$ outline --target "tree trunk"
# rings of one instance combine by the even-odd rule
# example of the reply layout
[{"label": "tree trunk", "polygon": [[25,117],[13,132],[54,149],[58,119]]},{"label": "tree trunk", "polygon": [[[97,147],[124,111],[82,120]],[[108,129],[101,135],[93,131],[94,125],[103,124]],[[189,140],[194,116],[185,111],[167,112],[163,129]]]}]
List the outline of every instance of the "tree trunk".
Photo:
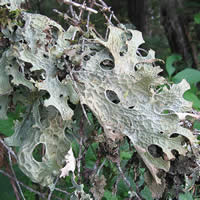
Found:
[{"label": "tree trunk", "polygon": [[186,62],[188,66],[193,66],[191,67],[196,68],[197,66],[195,55],[195,51],[194,53],[193,50],[190,40],[189,32],[187,29],[188,25],[185,19],[185,17],[180,14],[180,10],[182,7],[182,0],[161,0],[160,5],[161,19],[161,23],[164,27],[172,53],[177,53],[182,55],[184,62]]},{"label": "tree trunk", "polygon": [[136,29],[141,31],[142,33],[146,34],[148,31],[147,25],[148,11],[148,0],[128,0],[128,5],[127,3],[128,9],[128,16],[132,24],[133,23],[136,27]]}]

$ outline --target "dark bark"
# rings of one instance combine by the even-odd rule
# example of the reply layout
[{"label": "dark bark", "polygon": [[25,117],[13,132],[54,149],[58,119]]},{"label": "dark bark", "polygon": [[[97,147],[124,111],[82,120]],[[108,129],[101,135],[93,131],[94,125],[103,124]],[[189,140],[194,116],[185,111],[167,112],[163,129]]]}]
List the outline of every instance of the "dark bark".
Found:
[{"label": "dark bark", "polygon": [[160,7],[161,15],[161,23],[164,27],[164,28],[172,53],[177,53],[182,55],[184,62],[186,62],[188,66],[192,66],[194,68],[198,67],[197,66],[194,49],[193,49],[191,44],[190,42],[190,38],[187,21],[185,17],[181,15],[180,11],[182,8],[182,0],[161,0],[160,4],[161,8]]},{"label": "dark bark", "polygon": [[128,9],[128,16],[132,24],[133,23],[135,25],[137,30],[139,30],[145,34],[146,34],[148,30],[147,26],[148,10],[148,0],[128,0],[128,5],[127,3]]}]

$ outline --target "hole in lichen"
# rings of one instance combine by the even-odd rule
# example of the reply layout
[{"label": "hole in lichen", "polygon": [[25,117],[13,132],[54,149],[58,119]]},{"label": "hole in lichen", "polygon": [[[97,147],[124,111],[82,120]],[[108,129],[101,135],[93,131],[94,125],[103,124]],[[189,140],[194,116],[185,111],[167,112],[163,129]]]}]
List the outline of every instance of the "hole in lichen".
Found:
[{"label": "hole in lichen", "polygon": [[128,45],[126,45],[122,47],[119,54],[121,55],[119,56],[123,56],[127,53],[128,49]]},{"label": "hole in lichen", "polygon": [[170,110],[164,110],[160,113],[163,114],[170,114]]},{"label": "hole in lichen", "polygon": [[81,65],[75,65],[73,69],[73,70],[78,71],[81,69]]},{"label": "hole in lichen", "polygon": [[136,64],[134,67],[134,71],[137,72],[139,68],[140,67]]},{"label": "hole in lichen", "polygon": [[[46,72],[43,70],[36,70],[32,72],[31,73],[29,68],[29,71],[28,68],[25,68],[25,75],[26,79],[30,80],[30,78],[31,78],[36,81],[41,82],[45,80],[46,78]],[[31,64],[30,68],[31,66],[32,66]]]},{"label": "hole in lichen", "polygon": [[58,135],[55,134],[53,135],[54,141],[58,141],[59,137],[58,139]]},{"label": "hole in lichen", "polygon": [[172,133],[170,136],[170,138],[175,138],[179,136],[179,134],[177,133]]},{"label": "hole in lichen", "polygon": [[126,37],[129,42],[131,40],[133,36],[131,32],[129,31],[126,32]]},{"label": "hole in lichen", "polygon": [[114,67],[114,62],[112,60],[107,59],[103,60],[100,64],[100,67],[104,70],[112,70]]},{"label": "hole in lichen", "polygon": [[61,95],[58,97],[62,98],[63,96],[63,94],[59,94]]},{"label": "hole in lichen", "polygon": [[33,158],[37,161],[40,162],[42,162],[42,159],[45,154],[46,149],[45,151],[45,145],[43,143],[39,143],[34,149],[32,153]]},{"label": "hole in lichen", "polygon": [[49,56],[45,54],[43,54],[44,59],[45,58],[49,58]]},{"label": "hole in lichen", "polygon": [[164,134],[164,132],[162,131],[160,131],[160,134]]},{"label": "hole in lichen", "polygon": [[177,158],[178,158],[180,154],[179,153],[177,150],[173,149],[172,151],[171,149],[171,153]]},{"label": "hole in lichen", "polygon": [[117,104],[121,101],[120,100],[118,96],[114,91],[110,90],[106,90],[106,95],[107,97],[112,103]]},{"label": "hole in lichen", "polygon": [[57,27],[53,26],[50,25],[51,29],[51,33],[53,34],[51,34],[54,40],[57,40],[58,38],[59,29]]},{"label": "hole in lichen", "polygon": [[91,52],[90,55],[92,56],[96,55],[96,54],[95,50],[94,52]]},{"label": "hole in lichen", "polygon": [[84,61],[89,61],[90,60],[90,56],[88,55],[86,55],[83,57]]},{"label": "hole in lichen", "polygon": [[69,107],[73,110],[77,109],[76,108],[76,105],[71,102],[69,98],[67,101]]},{"label": "hole in lichen", "polygon": [[156,94],[158,94],[162,92],[163,90],[163,85],[153,86],[155,85],[151,85],[148,87],[150,88],[148,89]]},{"label": "hole in lichen", "polygon": [[148,149],[149,153],[155,158],[158,158],[163,156],[163,152],[162,148],[157,145],[153,144],[149,146]]},{"label": "hole in lichen", "polygon": [[129,106],[128,109],[132,109],[136,106]]},{"label": "hole in lichen", "polygon": [[160,178],[164,177],[166,173],[165,172],[163,169],[158,169],[158,173],[156,175]]},{"label": "hole in lichen", "polygon": [[0,111],[2,107],[0,104]]},{"label": "hole in lichen", "polygon": [[189,139],[186,137],[177,133],[172,133],[170,136],[170,138],[173,138],[180,137],[181,141],[181,145],[184,145],[182,146],[189,144],[190,144]]},{"label": "hole in lichen", "polygon": [[136,56],[137,55],[141,57],[146,57],[148,54],[149,49],[147,48],[146,44],[143,44],[139,46],[136,52]]},{"label": "hole in lichen", "polygon": [[16,25],[14,26],[13,27],[13,31],[15,32],[18,28],[18,26]]},{"label": "hole in lichen", "polygon": [[90,48],[91,51],[94,52],[98,52],[102,50],[104,48],[106,48],[104,46],[99,44],[94,44],[96,45],[92,45]]},{"label": "hole in lichen", "polygon": [[65,79],[67,74],[69,74],[69,71],[66,69],[64,69],[62,70],[58,68],[56,73],[59,81],[61,82]]}]

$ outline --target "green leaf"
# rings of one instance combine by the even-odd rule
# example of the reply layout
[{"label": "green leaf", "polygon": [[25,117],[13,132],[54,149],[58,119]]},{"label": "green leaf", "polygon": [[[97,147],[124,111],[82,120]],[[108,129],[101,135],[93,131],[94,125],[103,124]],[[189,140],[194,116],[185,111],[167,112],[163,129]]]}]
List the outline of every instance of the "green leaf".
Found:
[{"label": "green leaf", "polygon": [[194,15],[194,20],[196,24],[200,24],[200,13],[198,13]]},{"label": "green leaf", "polygon": [[11,136],[13,134],[14,130],[14,120],[19,120],[20,118],[20,114],[24,111],[24,107],[22,105],[18,104],[16,107],[15,112],[9,112],[8,115],[8,119],[3,119],[1,120],[0,118],[0,132],[4,134],[6,136]]},{"label": "green leaf", "polygon": [[87,113],[88,118],[92,125],[93,124],[94,124],[93,116],[92,113]]},{"label": "green leaf", "polygon": [[192,194],[188,192],[189,193],[181,194],[180,194],[178,199],[181,200],[193,200]]},{"label": "green leaf", "polygon": [[0,132],[4,134],[6,136],[11,136],[13,134],[14,130],[13,131],[14,124],[13,119],[10,118],[6,120],[0,120]]},{"label": "green leaf", "polygon": [[121,179],[118,184],[118,187],[117,196],[123,198],[121,199],[125,199],[129,196],[128,195],[129,188],[127,184],[125,184],[125,182]]},{"label": "green leaf", "polygon": [[106,200],[117,200],[119,199],[115,196],[113,196],[111,192],[107,190],[104,192],[104,198],[105,196]]},{"label": "green leaf", "polygon": [[191,91],[193,90],[189,90],[184,93],[184,98],[187,100],[192,102],[193,104],[193,108],[197,110],[199,110],[200,108],[200,99]]},{"label": "green leaf", "polygon": [[179,61],[183,58],[181,56],[177,54],[172,54],[174,55],[169,56],[166,61],[166,70],[170,78],[175,71],[176,70],[174,66],[173,65],[174,62]]},{"label": "green leaf", "polygon": [[86,167],[89,168],[93,168],[95,164],[96,160],[96,156],[94,152],[98,146],[98,143],[93,143],[88,149],[88,150],[86,154],[85,161],[86,159]]},{"label": "green leaf", "polygon": [[200,80],[200,71],[194,69],[188,68],[186,69],[185,69],[175,75],[172,80],[176,83],[181,81],[182,79],[186,79],[188,83],[189,82],[191,84],[195,84],[199,82]]},{"label": "green leaf", "polygon": [[132,156],[132,152],[127,152],[124,151],[120,152],[120,158],[121,160],[126,159],[127,160],[131,158]]},{"label": "green leaf", "polygon": [[199,121],[195,121],[193,127],[195,129],[196,129],[200,130],[200,122]]},{"label": "green leaf", "polygon": [[146,200],[153,200],[152,195],[148,187],[146,185],[143,190],[141,192],[141,196]]}]

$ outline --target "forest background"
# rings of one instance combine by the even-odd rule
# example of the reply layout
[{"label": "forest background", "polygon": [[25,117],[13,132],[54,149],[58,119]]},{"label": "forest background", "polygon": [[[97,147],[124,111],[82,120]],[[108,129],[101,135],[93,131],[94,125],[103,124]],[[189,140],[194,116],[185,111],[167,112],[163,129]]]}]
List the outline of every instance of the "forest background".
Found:
[{"label": "forest background", "polygon": [[[104,0],[109,5],[122,24],[129,28],[135,29],[142,32],[145,42],[139,47],[146,50],[152,49],[156,51],[156,57],[165,61],[165,63],[158,63],[163,70],[162,74],[170,81],[177,83],[184,79],[190,83],[191,89],[185,93],[184,98],[193,102],[193,109],[200,111],[200,62],[200,4],[199,0],[126,0],[122,1],[112,0]],[[64,20],[58,17],[57,13],[53,12],[53,8],[63,12],[68,9],[67,5],[60,6],[59,1],[53,0],[29,0],[29,10],[33,13],[39,13],[45,15],[61,24],[65,28],[69,27]],[[181,182],[178,187],[168,191],[173,193],[166,194],[165,199],[175,198],[184,199],[200,199],[200,183],[196,183],[189,191],[184,192],[183,188],[179,188],[185,183]],[[1,137],[10,136],[13,132],[13,121],[20,118],[20,113],[23,112],[23,107],[18,106],[14,113],[10,113],[8,120],[0,120],[0,127]],[[0,199],[16,199],[16,195],[13,189],[13,180],[0,173]],[[152,199],[150,190],[144,185],[144,168],[138,161],[137,165],[139,170],[136,182],[140,196],[144,199]],[[128,199],[127,194],[128,189],[125,183],[119,180],[119,189],[116,197],[112,197],[112,184],[107,186],[103,199]],[[87,176],[90,172],[90,167],[94,165],[96,158],[94,154],[98,148],[97,144],[93,144],[92,147],[87,147],[86,152],[85,159],[87,170],[84,171],[85,181],[87,183]],[[31,182],[15,165],[14,168],[20,181],[37,191],[44,194],[47,189],[42,188],[38,185]],[[98,24],[102,24],[103,19],[101,13],[93,16],[91,20],[101,34],[101,27],[98,27]],[[126,150],[119,156],[127,162],[131,162],[132,152],[127,150],[127,144],[121,147]],[[106,163],[105,167],[113,177],[109,177],[112,183],[112,178],[117,174],[117,169],[115,165],[111,163]],[[40,199],[39,195],[29,190],[24,189],[25,198],[29,200],[36,199]],[[200,130],[200,123],[196,122],[193,127]],[[66,178],[65,183],[70,185],[70,180]],[[6,171],[6,165],[2,165],[1,169]],[[93,117],[89,115],[95,124]],[[78,154],[78,146],[75,154]],[[75,143],[73,148],[76,148]],[[83,1],[76,1],[81,3]]]}]

